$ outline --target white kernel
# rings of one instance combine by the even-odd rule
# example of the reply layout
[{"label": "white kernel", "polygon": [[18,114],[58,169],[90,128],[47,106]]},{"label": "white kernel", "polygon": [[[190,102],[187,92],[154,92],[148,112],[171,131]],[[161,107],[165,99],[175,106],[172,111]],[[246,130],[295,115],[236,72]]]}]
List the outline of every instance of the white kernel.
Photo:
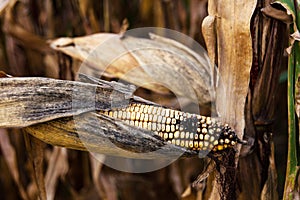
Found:
[{"label": "white kernel", "polygon": [[152,123],[152,129],[153,131],[156,130],[156,123]]},{"label": "white kernel", "polygon": [[126,119],[130,119],[131,118],[131,114],[132,113],[128,112],[127,113]]},{"label": "white kernel", "polygon": [[181,132],[180,137],[180,138],[184,139],[182,138],[185,138],[185,132]]},{"label": "white kernel", "polygon": [[162,117],[162,122],[160,123],[165,124],[166,122],[166,117]]},{"label": "white kernel", "polygon": [[167,133],[164,133],[164,139],[168,139],[168,137],[169,137]]},{"label": "white kernel", "polygon": [[[116,118],[117,118],[118,112],[116,110],[113,114],[113,117]],[[121,112],[121,111],[120,110],[120,112]],[[125,114],[126,114],[126,113],[125,112]]]},{"label": "white kernel", "polygon": [[165,109],[162,108],[161,113],[162,116],[165,116]]},{"label": "white kernel", "polygon": [[152,114],[153,106],[149,106],[148,113],[148,114]]},{"label": "white kernel", "polygon": [[155,122],[156,124],[157,120],[157,115],[153,115],[153,122]]},{"label": "white kernel", "polygon": [[174,110],[170,110],[170,117],[173,118],[174,116]]},{"label": "white kernel", "polygon": [[175,126],[173,125],[171,125],[171,132],[174,132],[175,130]]},{"label": "white kernel", "polygon": [[143,124],[143,128],[146,129],[147,129],[148,125],[147,122],[144,122]]},{"label": "white kernel", "polygon": [[118,118],[121,119],[122,117],[122,113],[121,109],[118,113]]},{"label": "white kernel", "polygon": [[169,133],[169,138],[172,139],[173,137],[173,133]]},{"label": "white kernel", "polygon": [[143,122],[139,122],[138,126],[141,128],[143,128]]},{"label": "white kernel", "polygon": [[165,124],[162,124],[161,127],[161,129],[164,133],[165,129]]},{"label": "white kernel", "polygon": [[189,141],[185,141],[185,147],[188,148],[189,146]]},{"label": "white kernel", "polygon": [[148,122],[148,114],[145,114],[144,117],[144,121]]},{"label": "white kernel", "polygon": [[175,124],[176,124],[176,119],[174,118],[172,118],[172,122],[170,123]]},{"label": "white kernel", "polygon": [[179,138],[180,133],[178,132],[180,131],[176,131],[174,134],[174,138]]},{"label": "white kernel", "polygon": [[135,120],[135,112],[132,112],[131,115],[131,120]]},{"label": "white kernel", "polygon": [[135,106],[134,110],[135,112],[139,112],[139,107],[137,106]]},{"label": "white kernel", "polygon": [[136,114],[136,120],[139,120],[140,118],[140,113],[138,111]]},{"label": "white kernel", "polygon": [[166,118],[166,124],[170,124],[171,122],[171,118],[167,117],[169,118]]},{"label": "white kernel", "polygon": [[163,116],[159,115],[157,120],[160,124],[162,121],[162,117]]},{"label": "white kernel", "polygon": [[166,132],[170,132],[170,125],[166,125]]},{"label": "white kernel", "polygon": [[169,109],[166,109],[165,112],[166,112],[165,115],[167,117],[169,117],[170,113]]},{"label": "white kernel", "polygon": [[151,126],[152,124],[153,123],[149,122],[148,123],[147,129],[150,130],[151,130]]},{"label": "white kernel", "polygon": [[122,118],[123,120],[127,118],[126,117],[127,113],[125,112],[122,113]]},{"label": "white kernel", "polygon": [[210,137],[207,133],[204,137],[204,140],[208,141]]},{"label": "white kernel", "polygon": [[204,139],[204,135],[203,134],[199,134],[199,139],[202,140]]},{"label": "white kernel", "polygon": [[140,121],[143,121],[144,119],[144,113],[142,113],[141,112]]}]

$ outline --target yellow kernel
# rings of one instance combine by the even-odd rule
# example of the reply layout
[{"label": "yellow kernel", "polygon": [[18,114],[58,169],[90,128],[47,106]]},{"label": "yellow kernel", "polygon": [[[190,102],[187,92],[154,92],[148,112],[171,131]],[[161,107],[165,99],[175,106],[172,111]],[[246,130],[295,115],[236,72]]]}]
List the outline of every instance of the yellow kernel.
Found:
[{"label": "yellow kernel", "polygon": [[220,151],[223,150],[223,146],[222,145],[218,145],[217,149]]},{"label": "yellow kernel", "polygon": [[109,113],[110,118],[111,117],[113,117],[113,112],[111,110]]},{"label": "yellow kernel", "polygon": [[213,144],[216,146],[217,144],[218,146],[218,140],[215,140]]},{"label": "yellow kernel", "polygon": [[189,143],[189,147],[192,148],[193,148],[193,141],[190,141]]},{"label": "yellow kernel", "polygon": [[199,148],[202,148],[203,146],[203,141],[200,141],[199,144]]},{"label": "yellow kernel", "polygon": [[184,147],[185,143],[183,140],[180,142],[180,146]]},{"label": "yellow kernel", "polygon": [[196,141],[194,141],[194,147],[197,148],[198,148],[198,142]]}]

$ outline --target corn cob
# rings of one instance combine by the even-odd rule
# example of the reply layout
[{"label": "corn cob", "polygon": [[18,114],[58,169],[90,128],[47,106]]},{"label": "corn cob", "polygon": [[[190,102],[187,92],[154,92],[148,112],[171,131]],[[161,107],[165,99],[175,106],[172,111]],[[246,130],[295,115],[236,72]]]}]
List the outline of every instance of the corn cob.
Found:
[{"label": "corn cob", "polygon": [[170,143],[192,150],[201,151],[221,151],[227,148],[233,147],[236,143],[240,143],[244,144],[244,142],[240,140],[232,129],[226,124],[222,124],[213,118],[179,111],[160,107],[151,105],[139,104],[134,103],[125,108],[106,111],[101,111],[102,114],[121,120],[130,125],[138,127],[152,131],[159,136]]}]

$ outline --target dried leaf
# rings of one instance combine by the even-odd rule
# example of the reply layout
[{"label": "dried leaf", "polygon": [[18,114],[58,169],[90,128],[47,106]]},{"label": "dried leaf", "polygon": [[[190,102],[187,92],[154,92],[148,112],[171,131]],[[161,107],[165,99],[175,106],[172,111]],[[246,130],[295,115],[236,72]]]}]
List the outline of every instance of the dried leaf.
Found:
[{"label": "dried leaf", "polygon": [[273,18],[281,21],[287,24],[291,24],[293,21],[292,16],[287,13],[286,11],[277,9],[272,6],[273,5],[269,5],[265,7],[260,10],[266,15]]},{"label": "dried leaf", "polygon": [[50,156],[49,163],[45,177],[45,182],[47,194],[47,200],[51,200],[54,199],[56,190],[56,186],[59,178],[65,176],[69,168],[68,164],[67,151],[65,148],[54,147],[53,151]]},{"label": "dried leaf", "polygon": [[6,161],[7,164],[10,169],[11,174],[17,186],[21,196],[24,199],[29,199],[28,195],[21,182],[18,168],[17,159],[18,161],[14,147],[11,145],[10,140],[8,134],[5,129],[0,129],[0,145],[3,156]]},{"label": "dried leaf", "polygon": [[[141,86],[156,92],[163,93],[168,93],[170,92],[161,86],[156,84],[148,85],[144,85],[145,82],[152,82],[148,75],[140,68],[138,63],[131,54],[127,50],[123,45],[121,39],[122,35],[102,33],[82,37],[72,38],[60,38],[51,42],[50,46],[56,50],[61,51],[70,56],[83,62],[84,62],[80,72],[89,75],[100,78],[101,75],[112,77],[121,78],[136,85]],[[130,76],[123,76],[125,75],[134,69],[134,73],[131,73]]]},{"label": "dried leaf", "polygon": [[98,154],[96,159],[94,157],[90,155],[91,164],[92,174],[93,182],[96,188],[98,194],[101,199],[107,199],[106,194],[104,190],[104,187],[101,182],[100,177],[101,170],[103,165],[102,163],[105,159],[105,156],[103,155]]}]

